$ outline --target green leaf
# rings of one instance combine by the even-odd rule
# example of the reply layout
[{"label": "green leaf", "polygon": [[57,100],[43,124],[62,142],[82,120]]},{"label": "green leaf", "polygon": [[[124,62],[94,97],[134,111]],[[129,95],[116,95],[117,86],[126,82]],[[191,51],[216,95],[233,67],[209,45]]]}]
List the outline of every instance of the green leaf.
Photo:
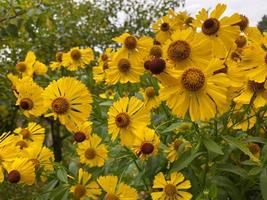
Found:
[{"label": "green leaf", "polygon": [[245,169],[244,171],[244,169],[231,164],[226,164],[224,165],[218,166],[218,170],[223,171],[230,172],[242,177],[242,178],[246,179],[248,178],[248,174],[247,173]]},{"label": "green leaf", "polygon": [[174,123],[172,124],[163,131],[160,133],[165,133],[170,132],[178,128],[181,124],[180,122],[176,122],[178,123]]},{"label": "green leaf", "polygon": [[249,176],[256,176],[260,173],[262,172],[262,167],[254,167],[256,168],[252,168],[248,173]]},{"label": "green leaf", "polygon": [[214,141],[207,138],[206,137],[203,141],[204,144],[208,151],[209,151],[222,155],[224,154],[221,147],[215,142]]},{"label": "green leaf", "polygon": [[260,187],[262,196],[264,200],[267,200],[267,169],[265,168],[262,172],[260,176]]},{"label": "green leaf", "polygon": [[197,152],[193,153],[189,151],[187,152],[186,152],[176,161],[175,162],[170,170],[170,173],[177,171],[179,171],[183,169],[189,165],[193,160],[204,153],[205,152]]},{"label": "green leaf", "polygon": [[59,180],[65,183],[68,183],[67,177],[67,173],[65,169],[63,168],[59,168],[57,171],[57,176]]},{"label": "green leaf", "polygon": [[258,158],[255,157],[250,151],[246,145],[237,139],[231,136],[223,136],[221,137],[225,140],[230,144],[236,147],[242,151],[244,153],[249,156],[252,160],[256,162],[259,161]]}]

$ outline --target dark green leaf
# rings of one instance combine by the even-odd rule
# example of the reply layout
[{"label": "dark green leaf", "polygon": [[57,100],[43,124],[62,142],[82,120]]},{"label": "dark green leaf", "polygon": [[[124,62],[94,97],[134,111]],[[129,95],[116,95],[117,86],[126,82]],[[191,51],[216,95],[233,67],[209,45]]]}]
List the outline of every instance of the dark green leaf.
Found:
[{"label": "dark green leaf", "polygon": [[262,196],[264,200],[267,200],[267,169],[265,168],[262,172],[260,176],[260,187]]},{"label": "dark green leaf", "polygon": [[63,168],[59,168],[57,171],[57,176],[59,179],[61,181],[65,183],[67,183],[68,182],[67,177],[67,173],[65,169]]},{"label": "dark green leaf", "polygon": [[215,142],[214,141],[207,138],[206,137],[203,141],[204,144],[208,151],[209,151],[222,155],[224,154],[221,147]]}]

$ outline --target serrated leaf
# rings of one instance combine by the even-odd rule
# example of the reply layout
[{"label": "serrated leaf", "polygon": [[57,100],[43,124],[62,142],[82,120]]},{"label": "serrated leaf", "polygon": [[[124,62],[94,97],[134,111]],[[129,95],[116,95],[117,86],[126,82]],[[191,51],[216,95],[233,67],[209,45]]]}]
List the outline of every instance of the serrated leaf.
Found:
[{"label": "serrated leaf", "polygon": [[250,151],[246,145],[237,139],[231,136],[222,136],[222,138],[228,142],[230,144],[236,147],[241,150],[244,154],[248,155],[253,161],[257,162],[259,161],[258,158],[255,157]]},{"label": "serrated leaf", "polygon": [[203,141],[203,143],[207,149],[209,151],[222,155],[224,154],[221,147],[215,142],[214,141],[207,138],[206,137]]},{"label": "serrated leaf", "polygon": [[260,176],[260,187],[262,196],[264,200],[267,200],[267,169],[265,168],[262,172]]}]

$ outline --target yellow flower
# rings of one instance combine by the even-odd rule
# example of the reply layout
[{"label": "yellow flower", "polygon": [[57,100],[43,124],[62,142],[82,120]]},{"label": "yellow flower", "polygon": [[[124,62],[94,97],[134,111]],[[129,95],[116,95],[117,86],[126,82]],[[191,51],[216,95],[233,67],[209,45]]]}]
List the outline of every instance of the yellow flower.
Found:
[{"label": "yellow flower", "polygon": [[120,184],[118,181],[118,177],[116,176],[100,176],[97,180],[98,183],[105,192],[105,200],[116,200],[118,199],[137,200],[138,197],[137,192],[135,189],[122,182]]},{"label": "yellow flower", "polygon": [[80,158],[80,162],[87,165],[91,167],[102,167],[104,164],[108,156],[108,151],[106,145],[102,144],[101,143],[101,138],[95,134],[93,134],[93,135],[83,142],[78,144],[77,152]]},{"label": "yellow flower", "polygon": [[248,104],[252,105],[256,108],[259,108],[265,106],[267,101],[267,89],[266,91],[267,86],[265,81],[263,82],[258,82],[260,83],[251,80],[247,80],[249,81],[246,81],[239,93],[238,96],[233,99],[234,101],[235,102],[239,104]]},{"label": "yellow flower", "polygon": [[9,182],[13,184],[19,183],[17,184],[24,183],[30,185],[34,184],[35,178],[35,169],[33,163],[27,159],[23,158],[16,158],[12,164],[8,165],[6,169],[7,169],[8,173],[7,178],[8,182]]},{"label": "yellow flower", "polygon": [[59,117],[60,122],[64,125],[71,130],[75,125],[86,121],[90,115],[92,107],[91,108],[92,99],[91,95],[89,91],[85,85],[81,82],[71,77],[63,77],[56,81],[51,82],[48,87],[44,90],[43,95],[45,106],[50,109],[52,113],[45,116],[54,116],[55,119]]},{"label": "yellow flower", "polygon": [[56,55],[56,61],[52,61],[50,64],[50,68],[53,70],[51,71],[58,70],[62,67],[62,63],[63,53],[61,52],[57,52]]},{"label": "yellow flower", "polygon": [[145,64],[145,68],[150,71],[153,75],[154,76],[156,76],[159,81],[164,85],[168,85],[172,83],[171,82],[175,81],[175,78],[177,78],[176,74],[177,74],[176,70],[172,68],[173,67],[164,60],[165,59],[154,57],[152,57],[152,58],[146,61]]},{"label": "yellow flower", "polygon": [[179,139],[175,139],[172,143],[168,145],[168,147],[165,152],[166,152],[168,160],[171,162],[173,162],[178,159],[183,152],[187,151],[192,148],[192,145],[186,140],[182,138],[177,138]]},{"label": "yellow flower", "polygon": [[184,12],[178,12],[175,16],[175,29],[186,29],[190,27],[192,27],[193,18],[191,17],[190,16],[186,11],[182,11]]},{"label": "yellow flower", "polygon": [[128,59],[128,57],[114,56],[109,64],[109,69],[106,70],[107,76],[107,81],[106,79],[107,84],[109,84],[113,85],[117,83],[125,83],[129,82],[132,83],[136,83],[140,82],[140,76],[143,75],[144,71],[144,67],[134,59]]},{"label": "yellow flower", "polygon": [[45,75],[47,73],[48,69],[46,65],[38,61],[37,60],[33,66],[34,72],[36,75]]},{"label": "yellow flower", "polygon": [[189,200],[192,198],[192,194],[189,193],[183,190],[191,188],[191,184],[189,180],[185,180],[185,178],[182,173],[178,172],[179,173],[175,172],[170,175],[170,180],[166,180],[163,173],[159,172],[155,177],[153,184],[153,188],[161,191],[152,192],[151,195],[153,200]]},{"label": "yellow flower", "polygon": [[114,99],[115,94],[113,90],[112,89],[108,89],[103,93],[98,96],[104,99],[112,99],[110,100]]},{"label": "yellow flower", "polygon": [[52,151],[46,147],[43,147],[42,145],[34,143],[35,144],[27,148],[24,148],[21,153],[21,157],[26,158],[34,164],[35,170],[41,170],[39,169],[46,171],[52,171],[53,169],[53,167],[54,155]]},{"label": "yellow flower", "polygon": [[190,66],[198,66],[205,67],[208,65],[209,61],[211,58],[211,52],[207,42],[205,40],[201,39],[199,34],[194,32],[191,28],[189,28],[185,30],[178,30],[172,35],[170,39],[166,41],[163,47],[164,56],[163,54],[163,56],[167,62],[171,64],[174,68],[179,69],[183,69]]},{"label": "yellow flower", "polygon": [[10,137],[8,138],[9,142],[3,140],[6,140],[3,138],[0,139],[0,183],[2,183],[4,179],[4,174],[3,170],[7,165],[12,163],[15,158],[17,158],[20,152],[19,152],[18,148],[15,147],[15,145],[17,138],[13,136],[9,136],[4,133],[4,134],[0,136],[3,137],[3,135],[7,135],[4,137]]},{"label": "yellow flower", "polygon": [[153,42],[151,38],[149,37],[143,37],[139,38],[139,39],[134,36],[129,34],[130,33],[124,33],[120,36],[112,39],[118,43],[123,44],[123,47],[119,48],[115,56],[118,56],[122,58],[127,58],[131,61],[138,63],[142,62],[143,58],[149,53],[149,50],[153,44]]},{"label": "yellow flower", "polygon": [[152,25],[153,30],[156,34],[155,39],[162,44],[164,44],[165,41],[169,39],[175,30],[175,25],[174,27],[175,21],[175,19],[173,15],[169,12],[167,15],[160,18]]},{"label": "yellow flower", "polygon": [[135,153],[140,159],[145,160],[147,159],[151,156],[155,156],[158,152],[158,151],[160,144],[160,140],[159,138],[153,129],[151,129],[146,127],[144,128],[139,130],[137,134],[135,135],[137,136],[132,148]]},{"label": "yellow flower", "polygon": [[23,61],[18,62],[16,65],[16,69],[17,71],[22,73],[23,76],[32,76],[33,72],[33,66],[36,60],[36,57],[34,53],[35,52],[29,51],[26,56],[25,60]]},{"label": "yellow flower", "polygon": [[36,117],[40,116],[45,113],[47,109],[44,105],[44,102],[42,97],[43,89],[42,87],[41,87],[33,81],[31,77],[23,77],[16,86],[16,88],[17,94],[15,94],[17,98],[16,105],[18,105],[23,112],[23,113],[26,117],[30,117],[32,115]]},{"label": "yellow flower", "polygon": [[96,182],[91,180],[92,179],[92,175],[80,168],[78,174],[78,180],[77,184],[71,187],[70,190],[73,194],[75,198],[75,199],[79,199],[83,200],[87,198],[94,199],[94,200],[99,198],[97,197],[101,194],[101,190]]},{"label": "yellow flower", "polygon": [[17,93],[18,95],[18,92],[16,88],[16,85],[18,85],[21,79],[16,75],[14,75],[11,73],[10,72],[7,76],[7,78],[11,81],[12,85],[12,90],[16,96]]},{"label": "yellow flower", "polygon": [[70,48],[72,49],[68,52],[67,53],[63,53],[62,60],[62,65],[71,71],[76,71],[80,68],[85,68],[94,58],[93,52],[91,48],[80,49],[77,47],[73,48]]},{"label": "yellow flower", "polygon": [[16,133],[21,136],[23,140],[36,143],[37,144],[41,146],[43,146],[42,145],[44,141],[45,133],[45,129],[40,125],[34,122],[30,122],[27,127],[23,128],[18,128],[14,130],[14,133]]},{"label": "yellow flower", "polygon": [[148,86],[150,87],[147,87],[141,91],[142,96],[143,94],[144,99],[144,103],[145,107],[149,110],[153,108],[155,108],[159,106],[161,102],[156,90],[155,89],[153,86]]},{"label": "yellow flower", "polygon": [[[251,80],[253,80],[257,82],[264,82],[267,76],[267,50],[257,44],[253,44],[245,48],[245,49],[242,55],[242,59],[241,64],[242,68],[247,71],[247,77]],[[267,35],[266,38],[267,40]]]},{"label": "yellow flower", "polygon": [[[211,44],[212,52],[214,56],[223,57],[225,56],[227,51],[233,46],[235,40],[239,35],[240,29],[237,23],[241,21],[240,17],[237,13],[229,17],[221,17],[226,9],[226,5],[222,4],[217,4],[216,8],[208,16],[208,11],[203,8],[198,14],[193,22],[193,26],[201,29],[201,37],[207,41]],[[211,47],[206,47],[209,48]]]},{"label": "yellow flower", "polygon": [[[229,121],[229,122],[227,126],[230,127],[232,127],[234,129],[240,129],[244,131],[246,131],[252,128],[253,128],[256,123],[257,120],[255,115],[256,115],[254,110],[252,108],[250,112],[243,112],[242,112],[241,108],[237,109],[239,110],[234,111],[234,112],[231,117],[233,118]],[[240,107],[240,106],[241,105],[237,105],[236,107]],[[244,110],[245,111],[245,108],[243,108]]]},{"label": "yellow flower", "polygon": [[131,146],[136,136],[136,131],[145,127],[150,123],[150,113],[145,109],[144,108],[144,103],[140,100],[135,97],[127,98],[129,97],[124,97],[113,103],[115,104],[113,104],[112,108],[111,106],[108,112],[108,131],[111,136],[112,141],[114,141],[117,137],[119,134],[121,141],[121,143],[126,146]]},{"label": "yellow flower", "polygon": [[85,140],[89,139],[90,135],[91,137],[92,126],[92,122],[87,121],[76,125],[71,131],[73,134],[74,140],[78,143],[80,143],[84,141]]},{"label": "yellow flower", "polygon": [[178,72],[179,78],[174,82],[168,86],[164,86],[160,91],[160,96],[162,100],[166,100],[167,104],[178,117],[184,117],[188,110],[192,121],[201,120],[208,120],[213,117],[219,112],[223,112],[225,110],[225,106],[227,106],[227,88],[229,85],[229,80],[224,73],[219,73],[214,75],[214,71],[223,68],[223,61],[217,59],[213,59],[205,68],[191,67],[186,68]]},{"label": "yellow flower", "polygon": [[98,83],[102,81],[105,81],[107,73],[106,72],[106,71],[109,67],[109,62],[110,62],[113,55],[112,49],[108,47],[102,55],[101,54],[98,60],[98,66],[93,67],[93,71],[94,77],[93,77],[97,84]]}]

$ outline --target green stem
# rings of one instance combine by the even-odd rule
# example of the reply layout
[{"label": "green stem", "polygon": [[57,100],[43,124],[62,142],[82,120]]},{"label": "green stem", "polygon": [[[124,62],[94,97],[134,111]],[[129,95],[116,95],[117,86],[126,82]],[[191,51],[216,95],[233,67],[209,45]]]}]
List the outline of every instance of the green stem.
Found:
[{"label": "green stem", "polygon": [[[133,159],[135,165],[139,172],[140,174],[142,171],[140,167],[136,161],[136,159]],[[143,176],[142,174],[142,178],[141,176],[143,182],[145,186],[147,191],[149,191],[149,189]]]},{"label": "green stem", "polygon": [[62,145],[60,135],[60,126],[58,122],[59,121],[55,122],[57,123],[55,124],[53,119],[51,119],[50,123],[52,136],[53,142],[53,149],[55,160],[56,162],[60,162],[62,159],[62,149],[61,151]]}]

